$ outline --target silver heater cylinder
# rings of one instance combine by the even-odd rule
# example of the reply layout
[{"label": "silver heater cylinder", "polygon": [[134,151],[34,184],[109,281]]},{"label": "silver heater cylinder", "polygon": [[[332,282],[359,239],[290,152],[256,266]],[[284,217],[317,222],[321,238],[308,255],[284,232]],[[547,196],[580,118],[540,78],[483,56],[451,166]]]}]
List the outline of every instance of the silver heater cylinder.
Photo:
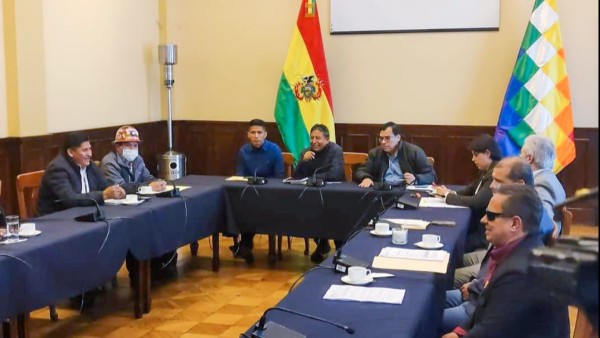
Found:
[{"label": "silver heater cylinder", "polygon": [[158,45],[159,64],[164,66],[164,84],[167,88],[168,93],[167,97],[168,117],[168,151],[158,157],[158,171],[161,178],[168,180],[173,180],[178,179],[186,175],[186,156],[173,150],[172,115],[172,89],[174,82],[173,67],[177,62],[177,46],[172,44]]}]

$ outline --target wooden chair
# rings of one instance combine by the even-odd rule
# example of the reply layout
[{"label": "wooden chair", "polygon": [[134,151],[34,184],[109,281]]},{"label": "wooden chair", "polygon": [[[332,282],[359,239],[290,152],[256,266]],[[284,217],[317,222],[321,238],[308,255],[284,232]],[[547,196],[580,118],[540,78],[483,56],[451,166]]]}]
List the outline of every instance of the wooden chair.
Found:
[{"label": "wooden chair", "polygon": [[569,235],[571,230],[573,215],[567,208],[568,207],[563,207],[561,211],[562,215],[562,228],[561,235]]},{"label": "wooden chair", "polygon": [[[282,155],[286,173],[286,177],[292,177],[292,167],[294,163],[294,158],[292,153],[287,152],[283,152]],[[282,259],[282,242],[283,236],[277,236],[277,254],[279,259]],[[305,246],[304,255],[309,255],[309,239],[305,237]],[[287,237],[288,249],[289,251],[291,248],[292,239],[290,236]]]},{"label": "wooden chair", "polygon": [[427,157],[427,160],[429,164],[433,167],[435,163],[435,159],[432,157]]},{"label": "wooden chair", "polygon": [[28,218],[35,217],[37,210],[37,203],[39,196],[39,188],[44,174],[44,170],[21,174],[17,176],[17,195],[20,218],[23,220]]},{"label": "wooden chair", "polygon": [[[39,196],[39,189],[44,174],[44,170],[34,172],[24,173],[17,176],[17,194],[20,219],[24,220],[35,216],[37,211],[37,204]],[[58,315],[55,306],[51,305],[49,307],[50,316],[51,320],[55,321],[58,320]]]},{"label": "wooden chair", "polygon": [[356,166],[361,164],[365,162],[368,157],[368,153],[347,152],[343,152],[345,168],[344,166],[346,182],[352,182],[353,178],[353,171]]}]

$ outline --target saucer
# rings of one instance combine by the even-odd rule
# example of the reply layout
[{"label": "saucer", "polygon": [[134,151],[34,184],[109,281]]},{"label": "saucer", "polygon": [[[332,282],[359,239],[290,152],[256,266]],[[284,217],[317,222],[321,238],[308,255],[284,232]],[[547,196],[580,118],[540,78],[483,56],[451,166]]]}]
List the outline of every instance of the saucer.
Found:
[{"label": "saucer", "polygon": [[371,230],[370,233],[371,234],[374,236],[379,237],[387,237],[392,235],[392,231],[390,230],[387,231],[389,232],[384,232],[380,233],[375,231],[376,230]]},{"label": "saucer", "polygon": [[370,276],[368,276],[365,280],[357,282],[351,281],[348,275],[346,275],[341,277],[341,281],[346,284],[355,285],[365,285],[370,283],[373,282],[373,278]]},{"label": "saucer", "polygon": [[19,236],[22,237],[26,238],[29,237],[33,237],[38,235],[42,233],[40,230],[35,230],[31,232],[19,232]]},{"label": "saucer", "polygon": [[127,200],[123,200],[121,203],[121,204],[126,205],[138,205],[140,204],[145,201],[143,200],[135,200],[131,201]]},{"label": "saucer", "polygon": [[433,245],[425,244],[426,243],[422,242],[423,241],[415,243],[415,245],[421,248],[426,249],[436,249],[441,248],[443,247],[443,243],[439,242]]}]

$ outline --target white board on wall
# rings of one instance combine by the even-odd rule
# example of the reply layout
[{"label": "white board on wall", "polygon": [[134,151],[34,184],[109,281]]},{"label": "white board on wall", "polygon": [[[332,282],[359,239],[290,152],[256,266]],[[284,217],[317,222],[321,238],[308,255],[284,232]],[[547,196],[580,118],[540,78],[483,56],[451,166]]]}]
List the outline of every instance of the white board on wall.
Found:
[{"label": "white board on wall", "polygon": [[500,0],[330,0],[330,34],[367,33],[407,32],[416,31],[450,31],[473,30],[498,30],[500,19]]}]

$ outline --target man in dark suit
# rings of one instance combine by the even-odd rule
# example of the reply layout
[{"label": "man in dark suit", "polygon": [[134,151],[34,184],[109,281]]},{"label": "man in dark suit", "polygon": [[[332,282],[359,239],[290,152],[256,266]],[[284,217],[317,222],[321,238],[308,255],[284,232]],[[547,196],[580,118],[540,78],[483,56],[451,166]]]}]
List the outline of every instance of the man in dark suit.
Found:
[{"label": "man in dark suit", "polygon": [[[93,199],[99,204],[103,204],[105,199],[121,199],[125,197],[125,191],[119,185],[110,185],[104,178],[99,169],[92,161],[92,149],[88,135],[82,132],[70,132],[66,137],[63,149],[50,163],[45,171],[39,191],[38,208],[38,214],[43,215],[73,207],[94,205]],[[83,309],[92,306],[94,302],[95,290],[91,290],[83,293],[82,295],[71,298],[71,307]]]},{"label": "man in dark suit", "polygon": [[400,133],[400,127],[393,122],[388,122],[381,127],[379,133],[379,140],[380,146],[370,151],[369,152],[367,161],[358,168],[354,173],[354,180],[358,183],[360,187],[366,188],[372,186],[375,181],[384,181],[393,185],[403,182],[407,184],[430,184],[434,182],[436,175],[433,167],[429,164],[426,154],[421,148],[417,146],[402,140]]},{"label": "man in dark suit", "polygon": [[71,132],[66,137],[63,149],[50,163],[45,171],[39,191],[38,208],[38,214],[43,215],[72,207],[93,205],[92,199],[102,205],[105,199],[121,199],[125,197],[125,192],[119,185],[110,185],[101,173],[99,169],[92,161],[92,149],[88,135],[82,132]]},{"label": "man in dark suit", "polygon": [[543,288],[535,287],[541,285],[537,277],[529,272],[529,257],[532,249],[543,245],[539,232],[539,226],[542,215],[542,204],[534,189],[530,186],[518,185],[506,185],[499,188],[490,201],[486,214],[481,220],[485,227],[486,239],[492,244],[481,265],[487,268],[478,284],[482,293],[468,293],[469,301],[474,307],[474,311],[465,322],[442,338],[475,337],[550,337],[565,338],[569,337],[568,309],[566,304],[561,304],[550,296]]},{"label": "man in dark suit", "polygon": [[[311,129],[310,134],[311,146],[301,152],[300,159],[294,173],[294,178],[299,179],[314,176],[325,181],[335,181],[339,182],[344,181],[344,160],[342,148],[334,142],[330,142],[329,137],[329,129],[324,124],[315,124]],[[322,262],[327,256],[331,249],[328,239],[322,238],[316,238],[317,247],[310,257],[311,261],[318,264]],[[337,240],[335,243],[337,248],[341,243]]]}]

